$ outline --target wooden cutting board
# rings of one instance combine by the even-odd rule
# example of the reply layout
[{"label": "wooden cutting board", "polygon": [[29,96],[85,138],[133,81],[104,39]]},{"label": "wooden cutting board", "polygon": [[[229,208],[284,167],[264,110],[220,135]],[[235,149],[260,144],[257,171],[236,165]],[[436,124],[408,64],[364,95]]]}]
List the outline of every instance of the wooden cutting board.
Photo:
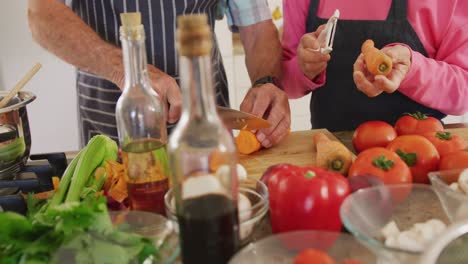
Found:
[{"label": "wooden cutting board", "polygon": [[[297,131],[293,132],[281,143],[269,149],[264,149],[249,155],[240,155],[240,162],[246,169],[249,177],[259,179],[267,168],[270,166],[281,163],[288,163],[301,166],[310,165],[314,165],[315,157],[315,147],[313,141],[313,134],[319,132],[325,133],[330,139],[340,141],[332,133],[325,129],[316,129],[318,130]],[[468,144],[468,128],[451,128],[445,130],[462,137]],[[352,132],[341,132],[346,139],[344,145],[351,149],[351,142]]]},{"label": "wooden cutting board", "polygon": [[318,129],[316,130],[298,131],[292,132],[287,138],[277,145],[268,149],[263,149],[252,154],[248,155],[240,155],[240,163],[246,168],[248,177],[259,179],[268,167],[281,163],[288,163],[301,166],[310,165],[314,165],[316,152],[315,151],[315,145],[313,142],[313,135],[318,132],[324,132],[330,139],[340,141],[331,133],[325,129]]}]

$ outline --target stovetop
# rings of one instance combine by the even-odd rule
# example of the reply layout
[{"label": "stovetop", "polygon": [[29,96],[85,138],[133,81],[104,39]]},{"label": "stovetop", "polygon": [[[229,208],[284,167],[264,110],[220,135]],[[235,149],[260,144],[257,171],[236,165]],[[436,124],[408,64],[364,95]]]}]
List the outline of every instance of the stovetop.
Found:
[{"label": "stovetop", "polygon": [[53,189],[52,178],[54,176],[61,177],[66,168],[68,163],[65,153],[59,152],[57,153],[33,154],[27,163],[21,170],[21,171],[12,177],[13,180],[0,180],[0,208],[6,211],[13,211],[24,214],[26,213],[26,204],[22,194],[45,192]]}]

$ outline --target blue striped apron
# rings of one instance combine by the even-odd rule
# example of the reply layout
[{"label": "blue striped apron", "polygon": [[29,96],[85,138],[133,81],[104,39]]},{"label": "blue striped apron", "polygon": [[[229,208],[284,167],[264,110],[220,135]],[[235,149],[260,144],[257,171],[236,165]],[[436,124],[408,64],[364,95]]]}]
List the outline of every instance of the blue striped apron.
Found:
[{"label": "blue striped apron", "polygon": [[[75,0],[66,2],[74,12],[97,33],[100,37],[113,44],[120,47],[119,33],[120,21],[120,12],[141,12],[146,35],[146,46],[148,63],[152,64],[174,78],[179,81],[178,57],[175,45],[176,17],[183,14],[206,13],[210,24],[214,32],[216,10],[219,0]],[[118,139],[115,117],[115,107],[121,92],[117,86],[110,82],[93,74],[77,69],[77,88],[79,119],[81,130],[81,145],[85,145],[91,137],[97,134],[105,134],[116,140]],[[229,106],[229,100],[226,75],[214,33],[213,36],[215,47],[212,51],[212,63],[214,75],[214,84],[216,91],[217,104],[224,106]],[[169,132],[174,125],[168,125]]]}]

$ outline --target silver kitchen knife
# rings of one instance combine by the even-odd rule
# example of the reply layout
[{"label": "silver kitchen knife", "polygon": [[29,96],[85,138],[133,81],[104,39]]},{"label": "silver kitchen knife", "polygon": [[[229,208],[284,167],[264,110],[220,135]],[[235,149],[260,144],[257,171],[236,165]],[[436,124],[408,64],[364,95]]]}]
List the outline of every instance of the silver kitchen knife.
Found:
[{"label": "silver kitchen knife", "polygon": [[251,114],[237,110],[225,107],[217,106],[217,110],[219,115],[223,121],[227,128],[232,129],[240,130],[241,129],[252,130],[256,130],[269,127],[272,125],[267,120],[263,119]]}]

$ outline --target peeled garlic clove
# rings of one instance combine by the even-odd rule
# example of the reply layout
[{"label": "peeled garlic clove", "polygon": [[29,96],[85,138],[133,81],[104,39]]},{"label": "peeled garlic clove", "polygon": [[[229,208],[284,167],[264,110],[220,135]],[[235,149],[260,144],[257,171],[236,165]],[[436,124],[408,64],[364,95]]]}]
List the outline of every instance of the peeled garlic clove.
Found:
[{"label": "peeled garlic clove", "polygon": [[399,234],[400,232],[400,231],[397,226],[395,222],[396,221],[390,221],[381,231],[382,233],[385,238],[391,237]]},{"label": "peeled garlic clove", "polygon": [[423,251],[424,247],[424,242],[423,238],[410,231],[405,231],[401,233],[400,233],[398,237],[397,236],[397,241],[399,248],[416,252],[420,252]]},{"label": "peeled garlic clove", "polygon": [[463,190],[464,193],[468,194],[468,169],[466,169],[461,172],[459,177],[458,179],[458,183],[461,190]]},{"label": "peeled garlic clove", "polygon": [[463,192],[460,188],[458,183],[455,182],[451,184],[450,183],[449,188],[450,188],[455,191],[458,192],[464,193]]}]

